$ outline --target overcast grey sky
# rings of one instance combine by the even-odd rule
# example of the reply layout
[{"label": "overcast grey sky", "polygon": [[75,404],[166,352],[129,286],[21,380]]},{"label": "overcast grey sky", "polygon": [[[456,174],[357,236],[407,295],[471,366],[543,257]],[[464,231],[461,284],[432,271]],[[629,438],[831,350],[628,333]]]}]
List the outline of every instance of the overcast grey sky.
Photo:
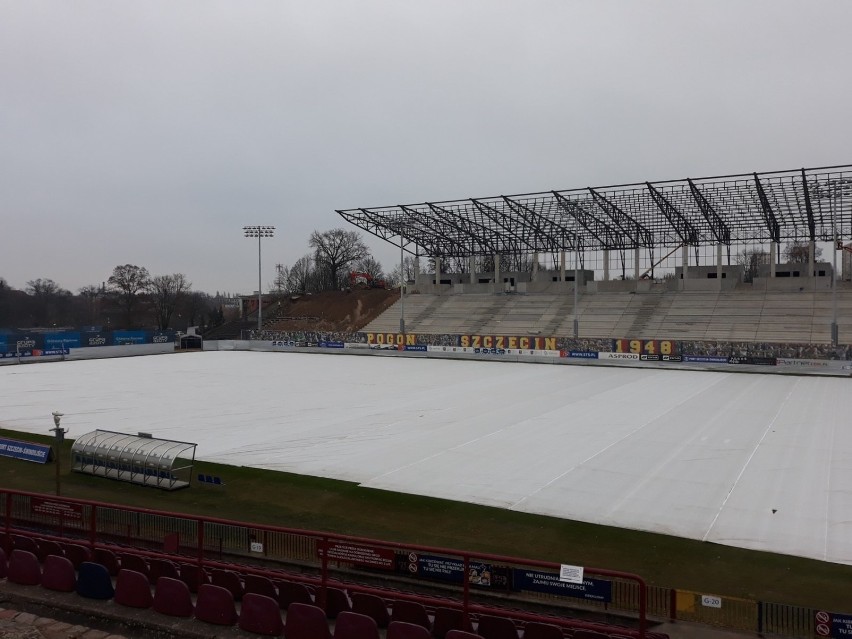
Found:
[{"label": "overcast grey sky", "polygon": [[[257,287],[257,243],[242,236],[243,224],[276,225],[276,237],[263,243],[264,285],[273,280],[275,263],[291,264],[307,252],[310,232],[348,225],[334,209],[506,194],[629,182],[852,163],[849,71],[852,60],[852,0],[480,1],[451,0],[247,1],[0,0],[0,276],[18,289],[34,278],[51,278],[70,291],[106,280],[116,264],[135,263],[155,274],[185,273],[197,290],[249,293]],[[368,235],[368,243],[388,271],[398,259],[398,250]]]}]

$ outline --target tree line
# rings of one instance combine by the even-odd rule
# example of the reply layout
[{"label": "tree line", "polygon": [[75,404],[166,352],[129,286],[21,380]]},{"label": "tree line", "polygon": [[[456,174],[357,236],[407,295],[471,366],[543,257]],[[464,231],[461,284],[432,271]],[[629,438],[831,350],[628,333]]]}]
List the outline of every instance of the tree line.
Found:
[{"label": "tree line", "polygon": [[225,315],[221,297],[191,290],[191,284],[183,273],[151,276],[145,267],[129,264],[116,266],[107,280],[101,285],[88,285],[79,289],[76,294],[63,288],[52,279],[40,278],[28,281],[24,290],[11,288],[4,278],[0,277],[0,328],[54,328],[78,326],[97,326],[107,329],[155,327],[159,329],[180,328],[197,325],[216,326],[224,321]]}]

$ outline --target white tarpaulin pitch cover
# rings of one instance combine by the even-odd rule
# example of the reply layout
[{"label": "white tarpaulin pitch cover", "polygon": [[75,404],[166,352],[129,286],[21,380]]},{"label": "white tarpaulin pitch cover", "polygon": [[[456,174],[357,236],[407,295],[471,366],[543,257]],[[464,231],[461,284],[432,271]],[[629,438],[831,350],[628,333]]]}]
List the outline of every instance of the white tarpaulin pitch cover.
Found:
[{"label": "white tarpaulin pitch cover", "polygon": [[151,433],[156,437],[199,443],[198,459],[348,480],[370,487],[471,502],[522,511],[852,564],[852,396],[848,379],[692,371],[284,353],[210,352],[0,367],[0,427],[44,434],[53,426],[51,412],[61,410],[70,438],[97,429]]}]

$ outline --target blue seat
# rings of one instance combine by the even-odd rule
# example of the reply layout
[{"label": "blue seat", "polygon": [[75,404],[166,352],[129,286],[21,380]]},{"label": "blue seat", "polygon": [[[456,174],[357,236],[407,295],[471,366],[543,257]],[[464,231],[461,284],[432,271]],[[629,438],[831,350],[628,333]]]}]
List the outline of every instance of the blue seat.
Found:
[{"label": "blue seat", "polygon": [[77,580],[76,591],[80,596],[92,599],[106,600],[114,597],[114,590],[110,574],[105,566],[92,562],[84,562],[79,565]]}]

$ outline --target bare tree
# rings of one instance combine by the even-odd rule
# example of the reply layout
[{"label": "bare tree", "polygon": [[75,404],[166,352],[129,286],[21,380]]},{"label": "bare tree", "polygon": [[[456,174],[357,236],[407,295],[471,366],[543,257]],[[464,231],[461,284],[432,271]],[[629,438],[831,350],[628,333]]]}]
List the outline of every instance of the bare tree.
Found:
[{"label": "bare tree", "polygon": [[[809,242],[803,241],[794,241],[787,244],[784,249],[783,254],[784,258],[787,263],[809,263]],[[814,257],[817,262],[822,253],[822,247],[815,247]]]},{"label": "bare tree", "polygon": [[360,235],[354,231],[347,231],[341,228],[337,228],[321,233],[314,230],[309,240],[309,245],[314,251],[314,257],[317,270],[321,273],[323,289],[328,290],[340,289],[343,279],[343,271],[353,263],[367,256],[369,252]]},{"label": "bare tree", "polygon": [[150,278],[146,287],[156,316],[159,329],[164,330],[168,328],[172,317],[178,304],[190,289],[190,284],[185,275],[178,273],[168,275],[163,275]]},{"label": "bare tree", "polygon": [[79,289],[78,293],[83,302],[86,320],[90,324],[95,324],[98,310],[98,302],[102,294],[101,288],[96,285],[88,285]]},{"label": "bare tree", "polygon": [[358,260],[354,263],[353,268],[356,271],[369,274],[373,279],[384,279],[383,269],[380,263],[370,255],[368,255]]},{"label": "bare tree", "polygon": [[743,268],[743,282],[748,283],[752,283],[754,278],[758,276],[761,265],[769,264],[769,253],[761,248],[746,248],[737,254],[736,260],[737,264]]},{"label": "bare tree", "polygon": [[107,282],[126,314],[126,326],[131,327],[133,323],[133,312],[137,307],[141,294],[145,292],[150,279],[150,275],[146,268],[129,264],[115,267]]},{"label": "bare tree", "polygon": [[65,314],[71,295],[69,291],[62,289],[54,280],[38,278],[27,282],[26,292],[33,298],[33,319],[36,325],[43,326],[61,324],[65,322]]},{"label": "bare tree", "polygon": [[310,292],[314,289],[316,277],[314,271],[313,261],[310,255],[305,255],[297,260],[293,266],[288,270],[287,287],[289,293],[303,293]]},{"label": "bare tree", "polygon": [[282,264],[276,264],[276,276],[271,291],[278,297],[283,297],[289,293],[289,288],[288,284],[290,268]]},{"label": "bare tree", "polygon": [[390,281],[394,286],[409,282],[414,282],[416,278],[415,260],[413,256],[408,255],[403,258],[402,269],[398,263],[388,277]]}]

